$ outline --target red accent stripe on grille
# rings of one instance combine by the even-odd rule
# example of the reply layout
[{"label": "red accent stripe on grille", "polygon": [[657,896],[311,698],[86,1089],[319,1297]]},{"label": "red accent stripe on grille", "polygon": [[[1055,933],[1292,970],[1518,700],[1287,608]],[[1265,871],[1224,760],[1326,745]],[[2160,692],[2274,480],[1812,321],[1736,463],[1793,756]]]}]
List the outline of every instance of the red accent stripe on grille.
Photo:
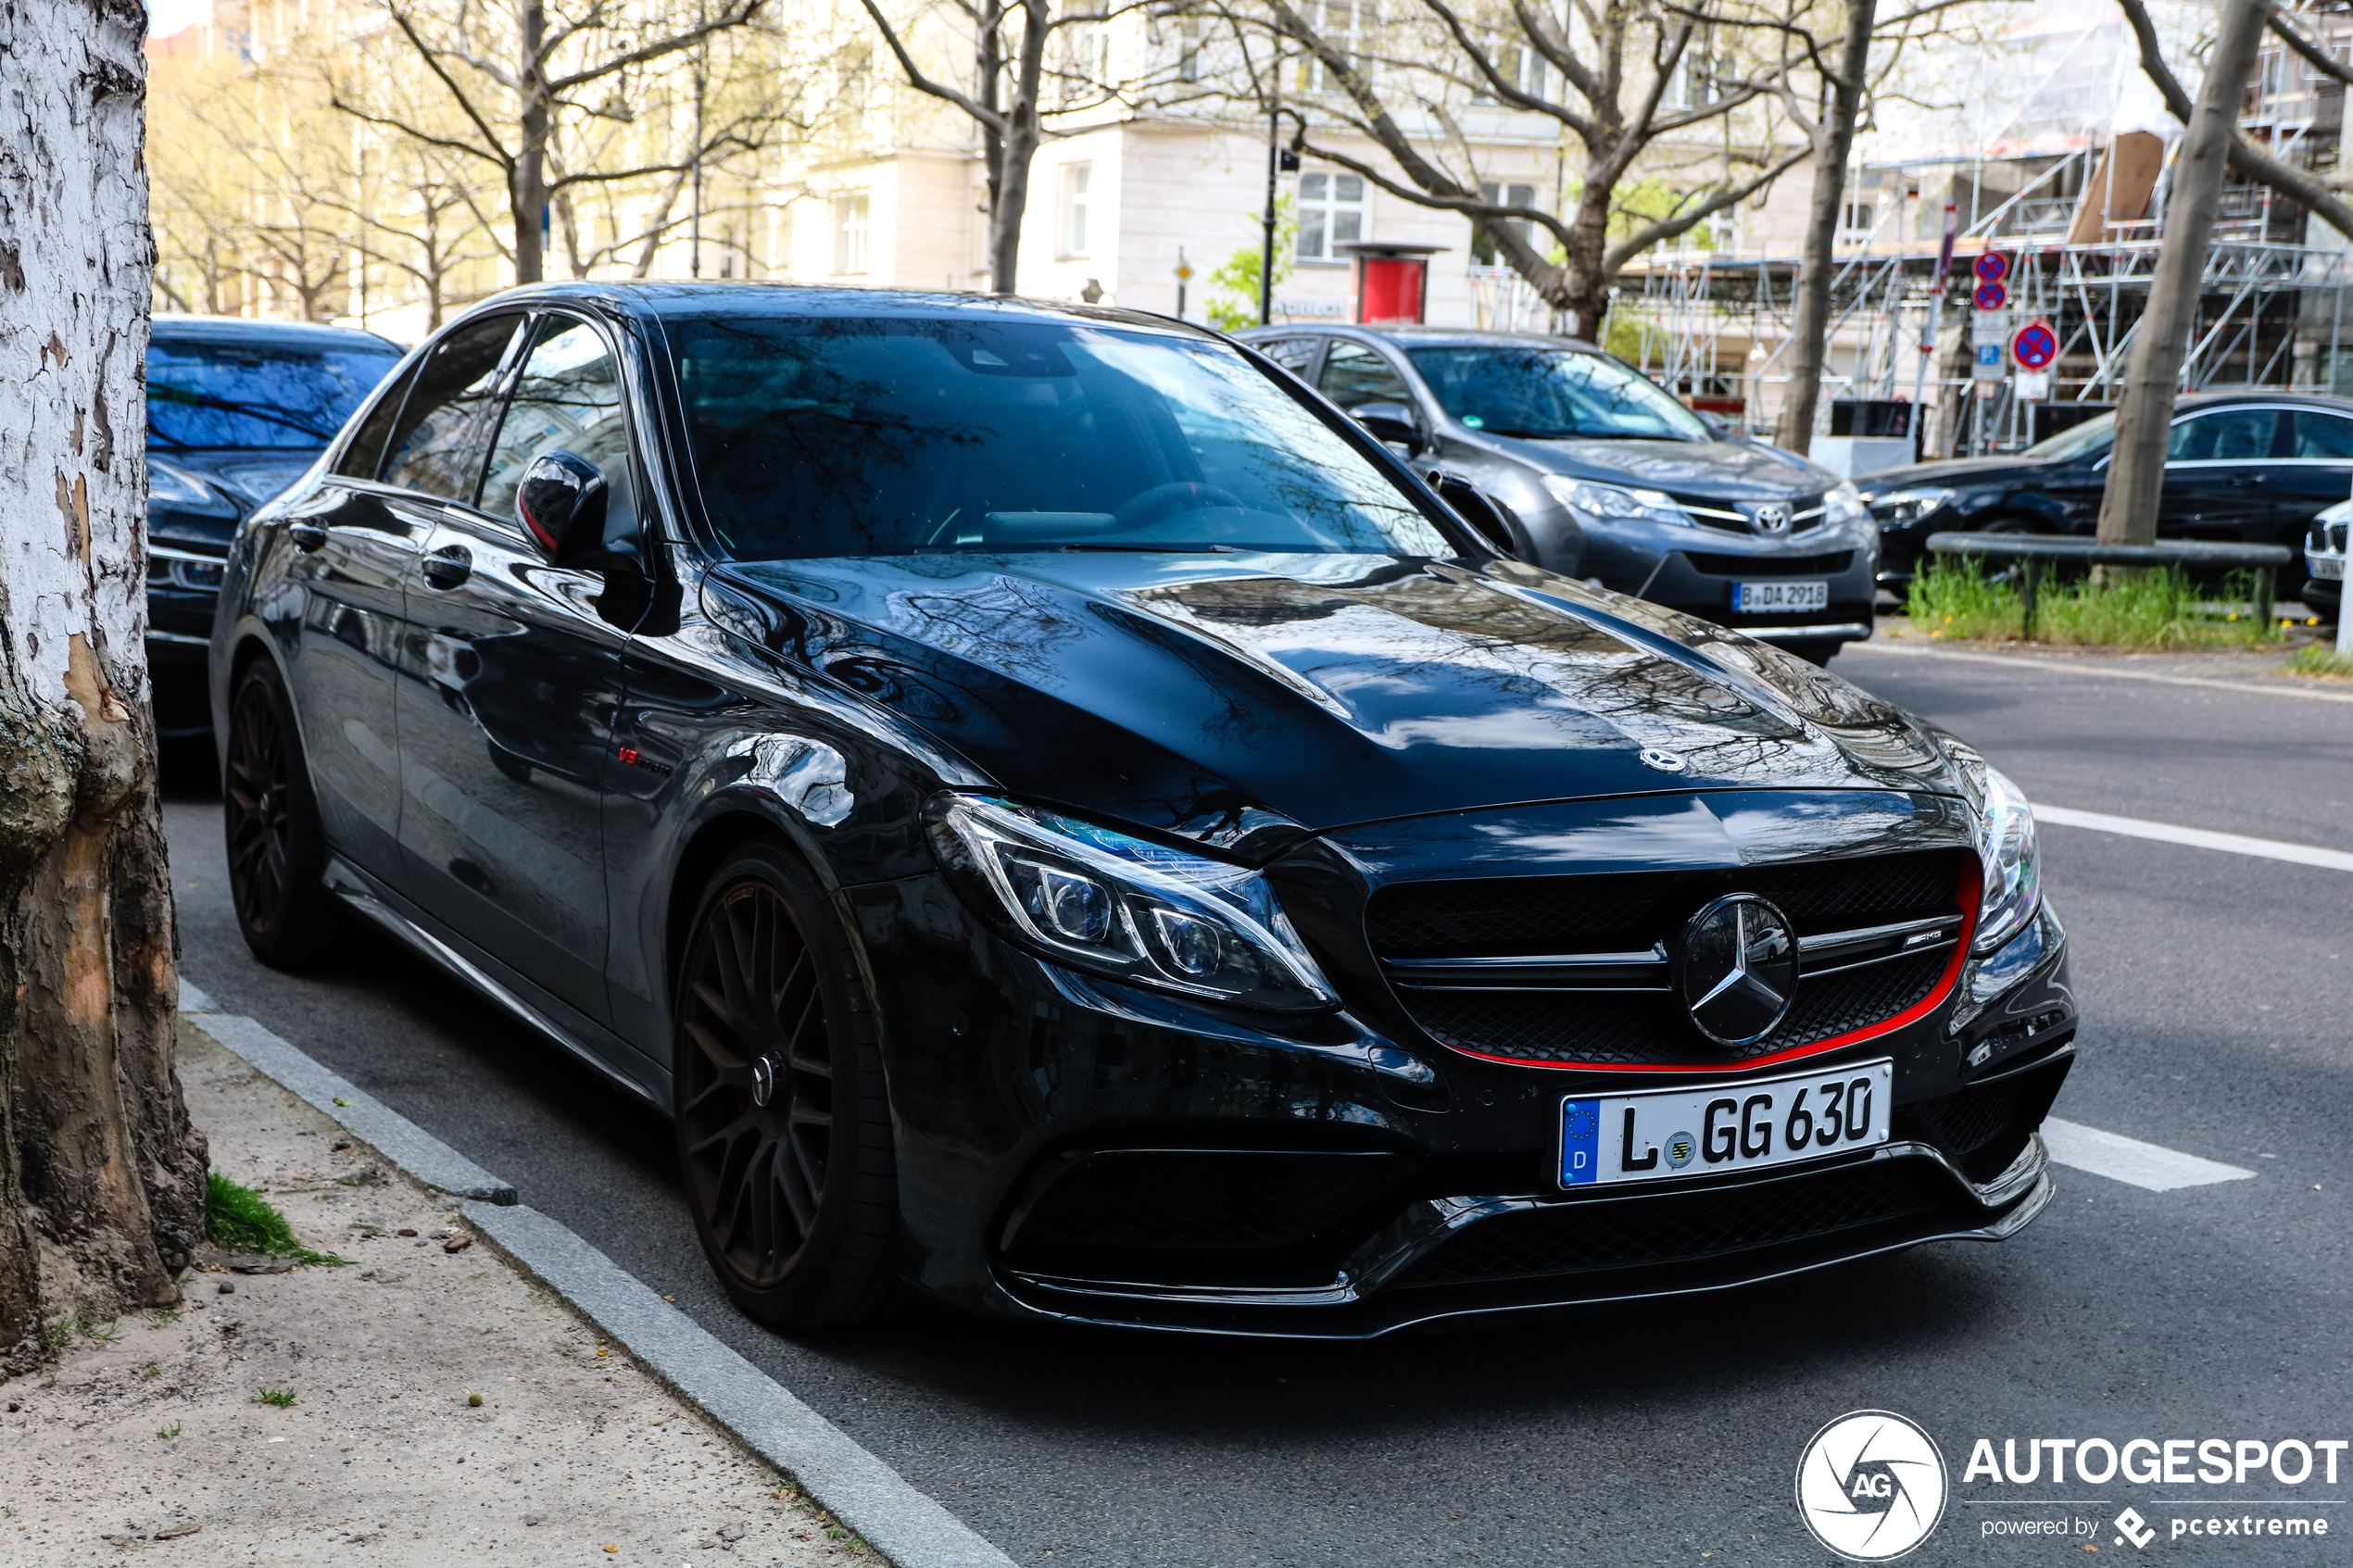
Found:
[{"label": "red accent stripe on grille", "polygon": [[1819,1042],[1734,1063],[1634,1064],[1571,1062],[1534,1060],[1495,1054],[1448,1044],[1447,1048],[1466,1056],[1504,1064],[1578,1072],[1621,1073],[1737,1074],[1827,1053],[1901,1029],[1934,1012],[1948,998],[1968,959],[1977,920],[1982,891],[1982,873],[1973,857],[1964,863],[1964,873],[1957,900],[1965,921],[1948,964],[1933,991],[1923,1000],[1883,1021]]}]

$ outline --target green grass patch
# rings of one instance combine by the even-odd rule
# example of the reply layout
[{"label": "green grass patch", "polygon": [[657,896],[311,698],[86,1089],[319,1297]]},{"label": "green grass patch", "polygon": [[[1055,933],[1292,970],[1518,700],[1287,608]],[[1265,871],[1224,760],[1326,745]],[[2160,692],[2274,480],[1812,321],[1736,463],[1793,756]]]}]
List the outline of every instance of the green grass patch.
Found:
[{"label": "green grass patch", "polygon": [[[2181,568],[2169,566],[2125,574],[2112,583],[2095,585],[2089,577],[2057,583],[2045,574],[2038,597],[2034,641],[2057,645],[2156,649],[2262,647],[2277,644],[2282,632],[2246,611],[2215,610]],[[1975,558],[1934,557],[1923,561],[1909,588],[1906,609],[1914,633],[1940,639],[2018,639],[2022,626],[2022,584],[2007,571],[1990,576]],[[2220,591],[2222,604],[2253,597],[2253,577],[2244,572],[2227,576]]]},{"label": "green grass patch", "polygon": [[251,1402],[284,1409],[293,1407],[297,1401],[296,1390],[289,1388],[282,1389],[263,1388],[254,1396]]},{"label": "green grass patch", "polygon": [[2284,667],[2289,672],[2312,678],[2353,680],[2353,658],[2336,654],[2333,643],[2314,643],[2298,649],[2287,661]]},{"label": "green grass patch", "polygon": [[206,1231],[213,1245],[224,1250],[294,1259],[305,1264],[340,1266],[351,1261],[337,1255],[309,1250],[300,1246],[284,1216],[255,1190],[238,1184],[216,1170],[208,1173],[206,1202]]},{"label": "green grass patch", "polygon": [[158,1428],[157,1435],[158,1438],[169,1440],[175,1439],[182,1434],[182,1424],[175,1422],[168,1426]]},{"label": "green grass patch", "polygon": [[110,1319],[102,1323],[88,1316],[83,1309],[77,1307],[64,1313],[48,1327],[47,1337],[50,1348],[64,1349],[79,1338],[101,1345],[111,1345],[120,1338],[120,1319]]}]

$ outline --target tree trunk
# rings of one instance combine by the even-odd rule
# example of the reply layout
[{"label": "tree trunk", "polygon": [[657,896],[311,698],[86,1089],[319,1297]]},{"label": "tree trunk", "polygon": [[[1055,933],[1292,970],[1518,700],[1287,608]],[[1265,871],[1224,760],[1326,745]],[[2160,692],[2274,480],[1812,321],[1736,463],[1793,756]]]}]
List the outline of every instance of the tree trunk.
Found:
[{"label": "tree trunk", "polygon": [[171,906],[155,777],[145,655],[145,470],[143,381],[152,259],[143,156],[144,11],[120,0],[11,0],[0,9],[0,55],[8,60],[16,156],[0,167],[0,425],[13,435],[0,449],[0,1376],[24,1369],[45,1354],[44,1322],[73,1309],[98,1319],[179,1298],[171,1272],[201,1229],[205,1142],[188,1124],[173,1064],[177,996]]},{"label": "tree trunk", "polygon": [[2178,156],[2172,192],[2166,206],[2164,243],[2120,392],[2116,437],[2097,527],[2098,543],[2143,545],[2155,541],[2171,420],[2231,146],[2237,134],[2237,119],[2270,11],[2265,0],[2224,0],[2217,41],[2208,61],[2206,79]]},{"label": "tree trunk", "polygon": [[522,87],[516,155],[510,181],[510,208],[513,221],[515,282],[519,285],[539,282],[544,273],[543,218],[547,203],[545,166],[551,109],[546,94],[543,56],[546,35],[546,11],[541,0],[526,0],[519,6],[520,53],[517,79]]},{"label": "tree trunk", "polygon": [[1777,425],[1776,444],[1801,456],[1808,454],[1818,411],[1831,322],[1835,242],[1843,212],[1844,176],[1862,102],[1876,0],[1850,0],[1837,80],[1815,143],[1815,175],[1791,345],[1790,381]]},{"label": "tree trunk", "polygon": [[1032,161],[1042,138],[1039,124],[1044,76],[1044,56],[1050,39],[1050,15],[1044,0],[1024,0],[1018,8],[1025,21],[1012,93],[1003,115],[1007,129],[998,148],[992,193],[989,247],[992,293],[1010,295],[1017,291],[1021,233],[1030,193]]}]

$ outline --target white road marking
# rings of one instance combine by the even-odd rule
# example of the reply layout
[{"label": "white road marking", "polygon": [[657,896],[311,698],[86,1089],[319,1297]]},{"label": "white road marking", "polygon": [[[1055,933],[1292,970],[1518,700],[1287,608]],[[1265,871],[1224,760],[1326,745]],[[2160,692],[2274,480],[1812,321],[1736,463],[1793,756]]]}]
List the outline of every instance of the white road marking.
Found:
[{"label": "white road marking", "polygon": [[2353,871],[2353,853],[2106,814],[2038,804],[2032,808],[2037,822],[2090,829],[2123,835],[2342,871]]},{"label": "white road marking", "polygon": [[2057,1118],[2046,1118],[2040,1130],[2053,1161],[2157,1192],[2252,1178],[2256,1173]]},{"label": "white road marking", "polygon": [[2017,657],[1957,649],[1910,646],[1894,640],[1877,640],[1845,645],[1842,658],[1859,652],[1983,663],[2029,671],[2129,680],[2337,703],[2353,703],[2353,693],[2320,690],[2283,680],[2278,684],[2166,674],[2151,671],[2108,668],[2085,659]]}]

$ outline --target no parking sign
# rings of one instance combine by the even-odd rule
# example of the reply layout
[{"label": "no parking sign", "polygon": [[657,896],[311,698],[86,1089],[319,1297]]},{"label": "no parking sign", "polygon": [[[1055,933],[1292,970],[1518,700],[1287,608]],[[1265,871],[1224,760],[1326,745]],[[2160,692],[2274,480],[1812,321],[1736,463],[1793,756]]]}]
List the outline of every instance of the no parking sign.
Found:
[{"label": "no parking sign", "polygon": [[2058,346],[2055,330],[2047,320],[2039,318],[2021,326],[2012,337],[2010,345],[2011,358],[2021,370],[2039,371],[2046,369],[2055,361]]}]

